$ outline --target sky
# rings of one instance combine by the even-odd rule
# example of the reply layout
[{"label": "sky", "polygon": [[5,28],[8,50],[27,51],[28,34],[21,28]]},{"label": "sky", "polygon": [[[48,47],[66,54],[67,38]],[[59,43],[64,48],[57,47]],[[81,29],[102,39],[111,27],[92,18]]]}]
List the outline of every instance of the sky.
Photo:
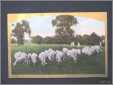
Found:
[{"label": "sky", "polygon": [[[105,22],[97,20],[90,18],[78,16],[75,16],[76,19],[77,17],[78,24],[72,26],[73,31],[74,29],[75,35],[78,34],[82,35],[87,34],[92,34],[90,33],[94,32],[100,36],[105,35]],[[32,34],[32,36],[39,35],[43,37],[56,35],[55,34],[55,27],[52,26],[52,20],[55,19],[55,16],[36,16],[32,17],[28,19],[26,19],[29,23],[31,28]],[[14,24],[14,28],[13,26],[14,29],[16,23],[21,21],[17,21],[17,22],[12,23]]]}]

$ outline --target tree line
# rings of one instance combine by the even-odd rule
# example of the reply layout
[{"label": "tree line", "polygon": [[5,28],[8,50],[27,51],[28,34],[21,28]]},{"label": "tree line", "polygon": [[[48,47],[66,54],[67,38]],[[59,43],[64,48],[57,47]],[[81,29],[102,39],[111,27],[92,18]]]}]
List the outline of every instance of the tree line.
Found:
[{"label": "tree line", "polygon": [[86,34],[82,36],[80,35],[76,35],[74,38],[74,36],[70,38],[71,37],[62,38],[58,36],[48,37],[42,38],[44,37],[39,36],[39,35],[32,37],[32,41],[33,43],[42,44],[42,43],[47,44],[45,43],[50,44],[71,44],[69,43],[74,42],[77,46],[78,42],[83,45],[99,45],[101,41],[104,46],[104,42],[102,42],[105,38],[105,36],[98,36],[94,31],[92,34],[88,35]]}]

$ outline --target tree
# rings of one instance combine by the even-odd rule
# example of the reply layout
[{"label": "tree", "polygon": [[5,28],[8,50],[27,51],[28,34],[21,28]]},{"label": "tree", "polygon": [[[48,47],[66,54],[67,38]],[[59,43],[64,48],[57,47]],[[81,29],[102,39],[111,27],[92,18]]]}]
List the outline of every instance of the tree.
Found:
[{"label": "tree", "polygon": [[11,40],[12,43],[16,43],[16,41],[13,37]]},{"label": "tree", "polygon": [[49,43],[47,44],[54,43],[54,37],[47,36],[47,38],[46,36],[43,40],[43,43]]},{"label": "tree", "polygon": [[57,17],[53,20],[52,21],[52,25],[55,26],[56,26],[56,31],[55,29],[56,35],[57,36],[61,37],[61,39],[64,39],[62,40],[68,43],[71,42],[74,36],[74,32],[71,28],[72,25],[77,24],[77,20],[74,16],[68,15],[58,15],[60,16],[55,16]]},{"label": "tree", "polygon": [[13,31],[13,35],[17,38],[17,43],[20,44],[24,44],[24,32],[29,33],[29,37],[31,33],[30,27],[28,21],[24,20],[22,20],[22,24],[18,23],[17,22],[16,26]]},{"label": "tree", "polygon": [[32,37],[32,42],[34,43],[38,43],[39,44],[43,42],[43,38],[41,36],[37,35],[37,36]]},{"label": "tree", "polygon": [[102,36],[101,37],[102,46],[105,46],[105,36],[104,35]]},{"label": "tree", "polygon": [[23,25],[24,32],[29,33],[29,37],[31,34],[31,32],[29,22],[25,20],[22,20],[22,27]]},{"label": "tree", "polygon": [[17,43],[19,44],[23,44],[24,35],[24,31],[21,24],[19,23],[17,23],[15,29],[13,31],[14,36],[17,38]]},{"label": "tree", "polygon": [[101,41],[101,37],[100,37],[94,32],[93,32],[90,37],[90,43],[93,45],[99,45],[100,41]]},{"label": "tree", "polygon": [[77,44],[78,44],[79,41],[80,44],[84,44],[84,43],[83,39],[81,35],[76,35],[75,40],[74,38],[74,43]]},{"label": "tree", "polygon": [[92,43],[90,35],[86,34],[82,36],[82,44],[87,45],[91,45],[91,41]]}]

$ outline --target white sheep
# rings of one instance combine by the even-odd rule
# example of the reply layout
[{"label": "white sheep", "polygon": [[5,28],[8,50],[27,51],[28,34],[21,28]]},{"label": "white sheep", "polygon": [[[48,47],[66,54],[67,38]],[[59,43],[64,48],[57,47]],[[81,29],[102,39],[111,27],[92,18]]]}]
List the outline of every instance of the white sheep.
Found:
[{"label": "white sheep", "polygon": [[47,60],[46,62],[47,58],[51,61],[52,61],[52,60],[55,56],[56,52],[52,49],[50,47],[47,51],[46,49],[45,51],[40,53],[38,57],[39,57],[40,60],[42,65],[43,65],[47,64]]},{"label": "white sheep", "polygon": [[28,53],[27,56],[27,60],[28,58],[27,64],[30,64],[31,57],[32,53]]},{"label": "white sheep", "polygon": [[67,48],[63,48],[63,52],[69,57],[71,57],[75,62],[77,59],[77,53],[73,50],[68,50]]},{"label": "white sheep", "polygon": [[68,56],[72,58],[73,58],[74,61],[78,60],[77,59],[77,54],[76,54],[71,50],[70,49],[67,53]]},{"label": "white sheep", "polygon": [[48,64],[47,63],[46,61],[47,57],[47,53],[45,52],[41,52],[38,57],[40,60],[42,65]]},{"label": "white sheep", "polygon": [[58,63],[62,62],[63,56],[64,58],[64,53],[62,51],[56,50],[56,60]]},{"label": "white sheep", "polygon": [[15,66],[18,62],[25,61],[22,63],[26,63],[27,59],[26,61],[27,54],[23,52],[19,51],[20,52],[16,52],[14,55],[15,60],[13,64]]},{"label": "white sheep", "polygon": [[32,63],[35,64],[36,64],[38,56],[36,53],[32,53],[30,58],[31,58]]},{"label": "white sheep", "polygon": [[47,57],[51,62],[55,57],[56,52],[52,49],[51,48],[45,51],[45,52],[47,56]]},{"label": "white sheep", "polygon": [[96,45],[91,47],[94,51],[94,52],[99,53],[101,51],[101,47],[99,45]]},{"label": "white sheep", "polygon": [[75,48],[71,49],[71,51],[73,51],[75,55],[81,55],[81,50],[79,49],[73,49]]},{"label": "white sheep", "polygon": [[89,56],[93,54],[93,50],[88,46],[86,46],[82,48],[82,53]]},{"label": "white sheep", "polygon": [[96,52],[97,53],[99,53],[100,49],[100,46],[95,46],[97,45],[93,46],[90,47],[86,46],[87,47],[82,48],[82,53],[87,54],[85,55],[91,56],[92,54]]},{"label": "white sheep", "polygon": [[62,50],[65,54],[68,50],[67,48],[63,48]]}]

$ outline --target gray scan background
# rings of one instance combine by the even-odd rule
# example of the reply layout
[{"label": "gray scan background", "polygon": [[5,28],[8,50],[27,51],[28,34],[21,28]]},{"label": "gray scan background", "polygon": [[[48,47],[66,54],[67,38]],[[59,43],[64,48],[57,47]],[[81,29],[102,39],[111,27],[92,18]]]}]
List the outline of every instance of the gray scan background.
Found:
[{"label": "gray scan background", "polygon": [[[3,28],[1,28],[1,22],[2,20],[1,20],[1,1],[112,1],[112,4],[113,4],[113,0],[0,0],[0,85],[1,85],[1,58],[2,56],[1,56],[1,51],[3,48],[1,48],[1,29],[3,29]],[[90,84],[90,85],[99,85],[99,84]],[[113,20],[113,13],[112,13],[112,20]],[[112,48],[113,48],[113,41],[112,41]],[[12,84],[5,84],[5,85],[12,85]],[[65,84],[58,84],[58,85],[65,85]],[[41,84],[41,85],[47,85],[47,84]],[[113,6],[112,6],[112,11],[113,11]],[[112,30],[113,30],[113,25],[112,25]],[[14,85],[19,85],[19,84],[14,84]],[[57,84],[52,84],[52,85],[57,85]],[[112,37],[113,37],[113,33],[112,33]],[[112,73],[112,77],[113,77],[113,73]],[[25,84],[21,84],[21,85],[25,85]],[[34,84],[30,84],[30,85],[34,85]],[[36,84],[36,85],[40,85],[40,84]],[[71,84],[67,84],[67,85],[71,85]],[[112,53],[112,56],[113,56],[113,53]],[[113,61],[113,58],[112,58],[112,61]],[[113,62],[112,62],[112,65],[113,65]],[[112,83],[113,83],[113,80],[112,80]],[[79,85],[82,85],[82,84],[79,84]],[[109,85],[112,85],[112,84],[109,84]],[[4,85],[3,83],[2,85]],[[113,67],[112,70],[113,70]],[[112,22],[113,23],[113,21]],[[113,52],[113,50],[112,51]],[[113,31],[112,31],[113,32]],[[113,78],[112,78],[113,79]],[[26,84],[27,85],[27,84]],[[49,85],[49,84],[48,84]],[[87,85],[87,84],[86,84]]]}]

